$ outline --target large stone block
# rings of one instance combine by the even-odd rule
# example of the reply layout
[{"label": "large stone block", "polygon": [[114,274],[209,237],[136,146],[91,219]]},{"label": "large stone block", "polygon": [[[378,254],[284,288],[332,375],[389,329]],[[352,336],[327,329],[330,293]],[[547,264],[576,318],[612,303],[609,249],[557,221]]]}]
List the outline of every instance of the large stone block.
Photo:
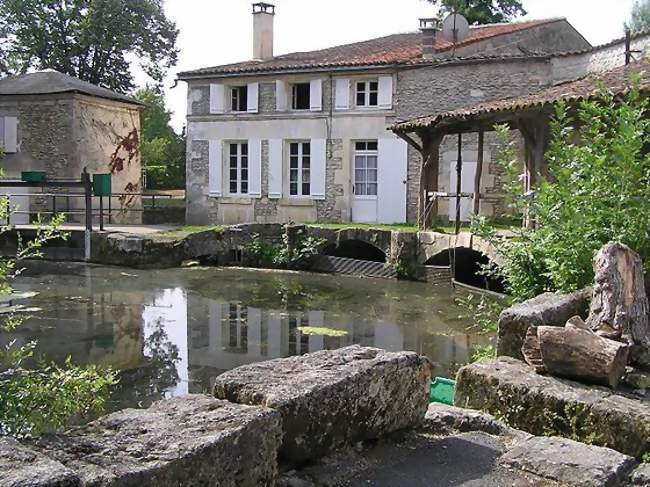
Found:
[{"label": "large stone block", "polygon": [[332,351],[327,350],[301,356],[274,360],[243,366],[220,375],[216,380],[214,391],[217,397],[244,404],[260,404],[280,411],[283,419],[284,438],[281,454],[285,460],[300,462],[322,455],[342,445],[378,437],[390,432],[418,425],[422,422],[428,405],[428,390],[431,378],[431,365],[427,359],[413,352],[390,353],[383,350],[356,345]]},{"label": "large stone block", "polygon": [[567,320],[576,315],[584,316],[588,308],[590,292],[589,290],[583,290],[564,295],[552,293],[545,293],[503,311],[499,318],[497,352],[498,356],[508,356],[524,360],[521,350],[528,328],[532,326],[564,326]]},{"label": "large stone block", "polygon": [[196,395],[161,401],[144,410],[129,409],[114,413],[60,435],[45,437],[36,444],[37,448],[78,474],[83,486],[192,486],[215,485],[228,487],[273,485],[277,472],[277,451],[281,442],[281,419],[278,412],[261,407],[233,404],[203,395]]},{"label": "large stone block", "polygon": [[620,485],[625,481],[636,462],[632,457],[628,456],[607,448],[588,445],[567,439],[555,437],[532,437],[516,445],[501,457],[499,463],[508,467],[515,468],[574,487],[607,487]]},{"label": "large stone block", "polygon": [[483,410],[503,419],[511,426],[538,435],[555,434],[611,448],[631,456],[640,457],[650,450],[650,401],[633,398],[603,387],[589,386],[569,380],[540,375],[524,363],[509,357],[501,357],[494,361],[476,363],[461,368],[457,376],[454,402],[456,406]]},{"label": "large stone block", "polygon": [[46,456],[19,443],[11,438],[5,437],[0,439],[0,485],[4,487],[73,487],[79,485],[80,479],[77,474],[60,463]]}]

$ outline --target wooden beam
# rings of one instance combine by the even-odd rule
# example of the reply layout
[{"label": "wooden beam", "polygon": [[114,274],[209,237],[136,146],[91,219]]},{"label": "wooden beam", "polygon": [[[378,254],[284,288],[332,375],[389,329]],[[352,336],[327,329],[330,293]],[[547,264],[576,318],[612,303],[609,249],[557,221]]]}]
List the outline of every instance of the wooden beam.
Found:
[{"label": "wooden beam", "polygon": [[418,144],[414,139],[405,133],[401,132],[394,132],[397,136],[405,141],[414,148],[421,154],[424,155],[424,150],[422,146],[423,145]]},{"label": "wooden beam", "polygon": [[474,215],[479,215],[480,209],[480,196],[481,182],[483,161],[484,143],[484,130],[480,128],[478,135],[478,143],[477,164],[474,183],[473,210]]}]

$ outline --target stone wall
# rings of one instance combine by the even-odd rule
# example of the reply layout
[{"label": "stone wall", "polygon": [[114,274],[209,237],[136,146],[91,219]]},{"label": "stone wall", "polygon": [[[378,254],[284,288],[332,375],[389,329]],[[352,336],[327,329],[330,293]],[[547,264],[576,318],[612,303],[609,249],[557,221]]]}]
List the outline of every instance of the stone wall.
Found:
[{"label": "stone wall", "polygon": [[[570,55],[561,55],[551,59],[552,77],[555,84],[577,79],[591,73],[596,73],[608,70],[624,65],[625,61],[625,41],[621,39],[616,42],[599,47],[592,51]],[[631,44],[631,51],[641,51],[633,55],[633,58],[637,59],[648,54],[650,47],[650,33],[633,37]]]},{"label": "stone wall", "polygon": [[[487,56],[503,56],[507,55],[516,56],[531,54],[541,54],[579,51],[591,47],[587,40],[564,19],[559,20],[503,36],[497,36],[457,49],[456,55],[463,57],[479,54]],[[451,55],[451,51],[441,53],[442,57]]]},{"label": "stone wall", "polygon": [[[136,106],[78,95],[74,103],[73,142],[77,149],[75,154],[76,168],[85,167],[91,173],[112,173],[112,192],[123,194],[112,198],[112,207],[114,211],[112,218],[112,223],[142,223],[142,200],[140,196],[130,193],[140,193],[143,189],[141,185],[141,155],[139,146],[140,130],[140,110]],[[98,207],[99,203],[97,197],[92,204]]]}]

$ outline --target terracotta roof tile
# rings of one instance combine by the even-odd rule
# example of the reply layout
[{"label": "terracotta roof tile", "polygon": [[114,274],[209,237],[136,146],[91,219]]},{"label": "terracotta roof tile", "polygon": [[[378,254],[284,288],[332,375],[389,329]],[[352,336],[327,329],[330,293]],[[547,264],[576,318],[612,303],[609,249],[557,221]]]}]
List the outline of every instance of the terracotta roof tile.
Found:
[{"label": "terracotta roof tile", "polygon": [[575,103],[597,96],[603,86],[614,95],[623,95],[629,90],[630,80],[634,74],[641,74],[640,88],[644,91],[650,91],[650,59],[643,59],[627,66],[623,66],[601,73],[593,74],[578,80],[550,87],[529,95],[491,101],[467,107],[394,124],[391,129],[397,132],[409,132],[419,129],[432,127],[442,123],[447,124],[473,120],[491,116],[505,111],[515,111],[552,105],[560,101]]},{"label": "terracotta roof tile", "polygon": [[[395,64],[405,64],[422,58],[421,34],[416,32],[391,35],[360,42],[309,52],[299,52],[278,56],[266,61],[249,61],[182,72],[178,75],[181,80],[197,76],[211,75],[248,74],[262,72],[289,70],[303,70],[333,67],[346,67]],[[479,41],[505,34],[509,34],[542,25],[562,20],[561,18],[552,18],[511,23],[495,24],[471,27],[467,37],[456,47],[463,47]],[[435,48],[439,52],[449,51],[453,45],[438,35]]]}]

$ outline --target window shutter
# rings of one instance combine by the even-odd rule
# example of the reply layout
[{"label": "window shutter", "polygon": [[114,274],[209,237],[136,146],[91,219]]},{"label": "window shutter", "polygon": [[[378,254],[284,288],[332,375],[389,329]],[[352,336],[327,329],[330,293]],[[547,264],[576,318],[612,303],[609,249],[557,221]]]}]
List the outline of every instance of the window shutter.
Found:
[{"label": "window shutter", "polygon": [[335,98],[335,110],[345,110],[349,109],[350,103],[350,79],[336,79]]},{"label": "window shutter", "polygon": [[259,91],[259,83],[249,83],[247,90],[247,113],[258,113]]},{"label": "window shutter", "polygon": [[269,156],[268,179],[268,190],[269,198],[274,199],[282,198],[283,170],[283,141],[280,139],[269,139]]},{"label": "window shutter", "polygon": [[209,140],[209,165],[208,169],[209,175],[209,192],[211,196],[222,196],[223,166],[222,160],[223,152],[223,145],[221,140]]},{"label": "window shutter", "polygon": [[210,84],[210,113],[215,114],[224,113],[224,103],[225,99],[224,92],[224,86],[221,84]]},{"label": "window shutter", "polygon": [[282,80],[276,80],[276,107],[277,111],[287,111],[288,107],[288,102],[287,83]]},{"label": "window shutter", "polygon": [[257,198],[261,197],[261,147],[262,141],[259,139],[252,139],[248,141],[249,153],[249,196],[253,198]]},{"label": "window shutter", "polygon": [[311,80],[310,85],[310,111],[322,111],[322,80]]},{"label": "window shutter", "polygon": [[4,148],[5,152],[9,153],[13,153],[17,152],[17,117],[4,117]]},{"label": "window shutter", "polygon": [[377,206],[378,222],[387,224],[402,223],[406,222],[406,200],[407,162],[408,146],[403,140],[395,138],[389,139],[379,139],[378,144],[378,202]]},{"label": "window shutter", "polygon": [[326,139],[311,139],[311,196],[315,199],[325,199],[326,191]]},{"label": "window shutter", "polygon": [[393,85],[393,77],[391,76],[379,77],[379,88],[378,103],[380,108],[387,109],[392,109]]}]

